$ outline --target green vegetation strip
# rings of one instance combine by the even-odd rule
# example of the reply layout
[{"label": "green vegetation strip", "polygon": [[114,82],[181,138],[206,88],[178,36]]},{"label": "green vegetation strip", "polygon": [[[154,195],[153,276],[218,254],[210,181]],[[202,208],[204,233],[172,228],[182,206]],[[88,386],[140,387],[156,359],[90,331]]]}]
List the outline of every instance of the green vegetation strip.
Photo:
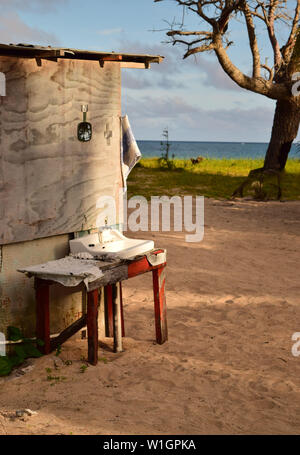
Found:
[{"label": "green vegetation strip", "polygon": [[[250,170],[262,167],[264,160],[240,159],[205,159],[199,163],[193,165],[190,160],[174,159],[173,164],[173,169],[162,166],[158,158],[144,158],[138,164],[131,173],[128,180],[128,197],[135,195],[145,196],[148,200],[151,196],[165,195],[169,196],[190,194],[191,195],[200,195],[220,199],[229,199],[234,190],[243,182]],[[300,160],[296,159],[290,159],[287,163],[286,168],[283,174],[281,183],[284,200],[300,200]],[[275,186],[277,180],[270,178],[265,184],[270,199],[276,198],[277,190]],[[245,194],[245,196],[253,194],[251,187]]]}]

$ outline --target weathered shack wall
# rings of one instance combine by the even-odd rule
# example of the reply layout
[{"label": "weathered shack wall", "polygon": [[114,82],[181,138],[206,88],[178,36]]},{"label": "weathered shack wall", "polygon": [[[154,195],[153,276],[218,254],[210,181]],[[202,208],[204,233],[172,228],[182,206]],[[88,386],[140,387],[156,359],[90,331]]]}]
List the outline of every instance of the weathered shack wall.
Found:
[{"label": "weathered shack wall", "polygon": [[[24,242],[3,246],[1,249],[2,260],[0,272],[0,332],[6,332],[7,326],[12,325],[16,326],[25,330],[26,335],[31,336],[35,333],[35,299],[34,294],[33,279],[29,279],[23,274],[16,272],[18,268],[28,265],[29,262],[37,264],[63,257],[68,253],[68,247],[69,235],[63,235],[44,239],[39,239],[34,241]],[[51,323],[52,332],[54,333],[70,323],[70,319],[75,318],[76,314],[80,308],[81,297],[78,293],[71,294],[69,289],[65,292],[61,289],[51,289],[52,295],[51,311],[52,319]]]},{"label": "weathered shack wall", "polygon": [[[17,243],[0,247],[0,331],[6,334],[8,325],[12,325],[21,329],[27,337],[35,336],[35,302],[34,279],[29,279],[23,274],[16,272],[17,269],[28,265],[28,261],[33,264],[37,264],[63,257],[69,253],[69,235],[61,235],[48,238],[25,242]],[[51,308],[50,306],[51,332],[53,334],[58,333],[77,319],[82,316],[82,312],[86,312],[86,293],[82,293],[82,289],[79,285],[77,288],[69,288],[58,285],[52,285],[50,288]],[[99,332],[100,336],[105,336],[104,319],[104,309],[103,292],[99,294],[100,307],[99,316]]]},{"label": "weathered shack wall", "polygon": [[[0,57],[0,71],[6,75],[6,97],[0,97],[0,248],[1,252],[0,281],[0,332],[5,332],[8,325],[21,327],[27,336],[33,336],[35,332],[35,307],[33,281],[15,270],[19,268],[63,257],[69,253],[69,233],[94,228],[99,211],[95,205],[100,196],[114,196],[116,200],[121,182],[120,157],[120,66],[116,63],[106,63],[102,69],[97,62],[62,60],[55,62],[43,60],[41,67],[33,60]],[[82,297],[80,292],[54,287],[51,290],[51,333],[60,331],[76,319],[82,312]],[[89,104],[88,120],[93,124],[93,138],[88,144],[77,141],[77,124],[82,121],[81,104]]]},{"label": "weathered shack wall", "polygon": [[[95,208],[98,197],[103,195],[116,196],[120,183],[121,176],[120,171],[120,65],[116,63],[106,63],[102,69],[98,62],[65,60],[51,61],[43,60],[39,67],[34,59],[23,59],[0,57],[0,71],[6,75],[6,97],[1,97],[0,112],[0,244],[6,244],[77,231],[94,227],[99,209]],[[83,143],[77,140],[77,124],[82,121],[81,105],[89,104],[88,121],[92,122],[93,136],[91,142]]]}]

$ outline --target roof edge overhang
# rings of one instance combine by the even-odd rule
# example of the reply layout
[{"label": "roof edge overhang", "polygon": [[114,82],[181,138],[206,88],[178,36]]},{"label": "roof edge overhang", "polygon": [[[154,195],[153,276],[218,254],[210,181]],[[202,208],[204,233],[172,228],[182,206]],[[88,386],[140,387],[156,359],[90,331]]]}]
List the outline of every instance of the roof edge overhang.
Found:
[{"label": "roof edge overhang", "polygon": [[59,59],[87,60],[92,61],[99,61],[102,67],[105,61],[124,63],[135,63],[144,64],[146,68],[150,66],[150,63],[161,63],[164,57],[159,55],[137,54],[132,54],[112,52],[100,52],[67,48],[45,47],[23,44],[14,45],[0,44],[0,56],[7,56],[21,58],[45,59],[55,61]]}]

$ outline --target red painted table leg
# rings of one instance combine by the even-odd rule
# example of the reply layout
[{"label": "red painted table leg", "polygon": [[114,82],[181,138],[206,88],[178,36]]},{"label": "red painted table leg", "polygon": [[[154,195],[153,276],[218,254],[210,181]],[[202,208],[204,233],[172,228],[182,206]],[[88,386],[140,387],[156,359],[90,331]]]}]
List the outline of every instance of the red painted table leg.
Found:
[{"label": "red painted table leg", "polygon": [[40,279],[36,279],[35,282],[36,304],[36,335],[37,339],[42,340],[44,344],[43,346],[39,346],[40,351],[44,354],[48,354],[51,352],[50,341],[50,326],[49,303],[50,286],[48,282]]},{"label": "red painted table leg", "polygon": [[153,277],[154,305],[155,315],[156,338],[157,344],[163,344],[168,338],[167,321],[166,308],[165,285],[165,267],[161,267],[152,271]]},{"label": "red painted table leg", "polygon": [[113,337],[113,306],[112,289],[112,285],[107,285],[104,287],[105,305],[105,336],[108,337]]},{"label": "red painted table leg", "polygon": [[121,315],[121,321],[122,333],[122,337],[125,337],[125,331],[124,314],[123,305],[122,288],[122,282],[119,282],[120,303]]},{"label": "red painted table leg", "polygon": [[87,320],[88,342],[88,360],[92,365],[96,365],[98,361],[98,289],[87,293]]}]

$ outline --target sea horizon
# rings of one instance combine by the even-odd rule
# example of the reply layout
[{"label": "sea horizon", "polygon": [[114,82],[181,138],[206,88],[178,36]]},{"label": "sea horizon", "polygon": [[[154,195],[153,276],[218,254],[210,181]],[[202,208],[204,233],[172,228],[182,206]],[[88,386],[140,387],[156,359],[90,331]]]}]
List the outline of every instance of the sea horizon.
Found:
[{"label": "sea horizon", "polygon": [[[189,142],[198,143],[240,143],[242,144],[247,143],[251,143],[258,144],[256,143],[263,144],[267,144],[270,142],[252,141],[206,141],[184,140],[169,140],[170,144],[172,142],[186,142],[191,143]],[[156,139],[158,140],[150,139],[136,139],[137,142],[161,142],[164,140],[162,139]]]},{"label": "sea horizon", "polygon": [[[195,158],[200,155],[204,158],[211,158],[220,159],[224,158],[231,159],[263,159],[265,156],[269,142],[265,142],[221,141],[180,141],[170,140],[169,158],[172,158],[173,153],[175,158],[184,159]],[[136,140],[143,157],[150,158],[160,157],[162,153],[162,148],[161,144],[162,140]],[[300,157],[300,150],[296,143],[294,143],[289,154],[290,159]]]}]

